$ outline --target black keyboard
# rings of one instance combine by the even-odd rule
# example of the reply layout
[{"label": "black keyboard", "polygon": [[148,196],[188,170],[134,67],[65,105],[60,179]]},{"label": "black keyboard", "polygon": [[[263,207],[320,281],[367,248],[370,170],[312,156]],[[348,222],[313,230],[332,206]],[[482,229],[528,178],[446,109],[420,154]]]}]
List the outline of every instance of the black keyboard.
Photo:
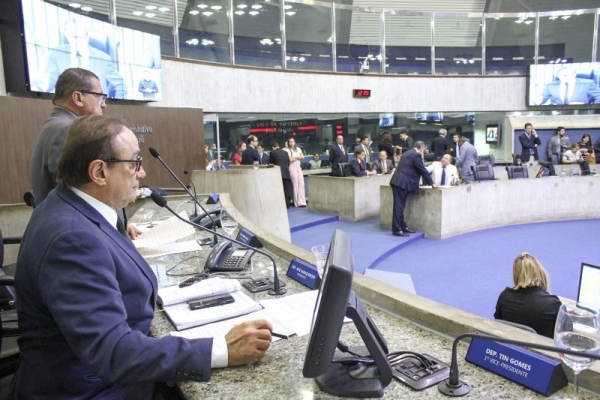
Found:
[{"label": "black keyboard", "polygon": [[430,365],[426,366],[417,357],[406,357],[392,364],[392,371],[394,378],[405,384],[415,390],[422,390],[436,384],[449,377],[449,366],[437,359],[427,354],[420,354],[430,361]]}]

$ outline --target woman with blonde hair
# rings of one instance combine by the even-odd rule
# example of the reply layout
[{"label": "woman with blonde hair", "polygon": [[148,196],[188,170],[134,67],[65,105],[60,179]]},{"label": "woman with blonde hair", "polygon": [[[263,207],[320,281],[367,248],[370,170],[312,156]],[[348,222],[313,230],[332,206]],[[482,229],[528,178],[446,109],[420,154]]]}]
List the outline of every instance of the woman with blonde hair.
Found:
[{"label": "woman with blonde hair", "polygon": [[561,304],[557,296],[549,294],[549,275],[538,260],[529,253],[523,252],[515,259],[513,265],[513,275],[514,287],[505,289],[499,296],[494,314],[494,318],[529,326],[539,334],[553,339],[555,321]]},{"label": "woman with blonde hair", "polygon": [[304,180],[302,170],[300,165],[304,155],[301,149],[297,147],[294,138],[289,138],[286,143],[286,147],[284,149],[288,154],[290,163],[289,168],[293,187],[294,203],[294,207],[306,207]]}]

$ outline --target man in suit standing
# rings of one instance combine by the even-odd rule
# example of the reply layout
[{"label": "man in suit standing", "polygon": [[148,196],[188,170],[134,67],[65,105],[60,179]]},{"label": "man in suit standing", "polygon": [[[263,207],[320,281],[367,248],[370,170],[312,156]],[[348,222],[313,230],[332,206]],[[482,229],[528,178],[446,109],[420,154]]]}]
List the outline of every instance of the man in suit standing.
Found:
[{"label": "man in suit standing", "polygon": [[272,142],[272,149],[269,156],[269,163],[276,165],[280,167],[282,177],[284,193],[286,203],[286,207],[289,208],[291,203],[293,205],[293,187],[289,168],[290,162],[288,153],[280,148],[278,142]]},{"label": "man in suit standing", "polygon": [[456,159],[459,157],[460,153],[460,147],[459,142],[462,135],[462,129],[459,125],[454,129],[456,130],[452,137],[452,141],[451,146],[452,153],[451,154],[453,158],[453,164],[457,163],[456,162]]},{"label": "man in suit standing", "polygon": [[355,148],[355,152],[360,149],[364,151],[365,153],[365,162],[367,166],[367,169],[371,164],[371,150],[369,144],[370,146],[370,137],[365,135],[361,137],[360,142]]},{"label": "man in suit standing", "polygon": [[379,152],[379,160],[373,161],[372,171],[378,174],[390,174],[394,172],[393,162],[387,157],[387,151],[383,150]]},{"label": "man in suit standing", "polygon": [[546,151],[547,153],[547,158],[552,164],[557,165],[561,163],[563,154],[570,146],[570,141],[569,137],[565,135],[565,127],[559,126],[556,130],[556,134],[550,138],[549,142],[548,142]]},{"label": "man in suit standing", "polygon": [[242,152],[242,165],[253,165],[255,161],[260,165],[260,157],[256,147],[258,144],[258,138],[254,135],[249,135],[247,139],[247,145],[246,149]]},{"label": "man in suit standing", "polygon": [[145,176],[137,138],[120,120],[99,116],[82,117],[74,122],[68,134],[58,168],[58,178],[61,183],[33,213],[22,240],[16,271],[15,286],[18,299],[20,365],[15,377],[14,398],[77,398],[152,399],[156,382],[189,380],[208,381],[214,368],[247,364],[263,357],[270,344],[272,327],[266,320],[252,321],[235,327],[223,337],[191,340],[169,336],[161,339],[149,337],[150,326],[154,315],[158,288],[156,276],[126,234],[117,212],[135,199],[140,181]]},{"label": "man in suit standing", "polygon": [[460,154],[457,158],[456,162],[456,166],[461,168],[461,175],[464,182],[470,182],[474,180],[474,174],[473,170],[477,163],[479,159],[477,151],[474,146],[469,143],[466,137],[462,136],[459,141],[460,150]]},{"label": "man in suit standing", "polygon": [[446,137],[447,135],[447,130],[442,127],[439,131],[439,135],[433,140],[431,146],[431,150],[434,154],[434,158],[436,161],[440,160],[446,151],[450,149],[450,145]]},{"label": "man in suit standing", "polygon": [[348,156],[346,150],[344,146],[344,139],[342,135],[338,135],[336,138],[336,143],[331,147],[329,152],[330,160],[332,171],[331,176],[343,176],[340,171],[338,164],[341,163],[348,163]]},{"label": "man in suit standing", "polygon": [[419,194],[419,186],[421,176],[431,187],[438,188],[433,183],[432,179],[423,162],[423,156],[425,149],[425,145],[422,141],[418,141],[414,144],[414,148],[404,153],[396,170],[390,181],[392,187],[393,197],[393,213],[392,234],[395,236],[401,236],[405,237],[414,232],[408,229],[407,225],[404,219],[404,211],[409,193],[415,194]]},{"label": "man in suit standing", "polygon": [[262,143],[259,143],[257,146],[257,150],[259,155],[260,161],[259,161],[261,165],[267,165],[269,162],[269,156],[268,154],[264,152],[264,149]]},{"label": "man in suit standing", "polygon": [[411,150],[414,146],[414,142],[413,138],[410,137],[406,131],[401,131],[399,134],[400,141],[399,146],[400,146],[402,150],[402,154],[407,151]]},{"label": "man in suit standing", "polygon": [[460,180],[457,169],[454,165],[451,164],[452,156],[449,154],[444,154],[439,162],[434,162],[430,165],[426,167],[427,171],[431,174],[434,184],[438,186],[450,186],[454,183],[455,184],[460,183]]},{"label": "man in suit standing", "polygon": [[[541,141],[536,132],[533,128],[531,123],[525,123],[524,128],[525,132],[519,136],[519,140],[521,144],[522,148],[521,155],[521,160],[522,164],[537,161],[539,160],[538,152],[538,148],[541,144]],[[530,159],[533,157],[533,160]]]},{"label": "man in suit standing", "polygon": [[350,168],[353,175],[358,177],[365,176],[369,176],[375,173],[369,170],[368,170],[365,162],[366,158],[366,154],[364,150],[363,150],[357,145],[357,149],[354,154],[355,158],[350,161]]},{"label": "man in suit standing", "polygon": [[576,71],[570,67],[565,67],[558,70],[557,75],[558,80],[551,82],[546,85],[542,94],[542,98],[539,104],[544,105],[548,103],[554,105],[581,104],[596,104],[600,103],[600,89],[593,80],[589,79],[576,78]]}]

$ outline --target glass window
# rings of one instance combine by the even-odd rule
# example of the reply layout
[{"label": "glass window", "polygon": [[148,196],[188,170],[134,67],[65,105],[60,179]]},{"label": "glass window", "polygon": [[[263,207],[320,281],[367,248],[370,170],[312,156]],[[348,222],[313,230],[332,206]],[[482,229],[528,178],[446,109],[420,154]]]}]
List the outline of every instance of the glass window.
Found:
[{"label": "glass window", "polygon": [[[142,3],[140,2],[133,5],[119,1],[116,2],[117,25],[131,29],[145,32],[160,36],[160,51],[162,55],[170,56],[174,56],[173,37],[173,12],[170,1],[160,0],[155,0]],[[153,60],[154,64],[158,65],[161,60]]]},{"label": "glass window", "polygon": [[482,21],[481,17],[436,17],[434,21],[435,69],[435,74],[465,74],[476,75],[482,73],[482,64],[480,38],[481,26]]},{"label": "glass window", "polygon": [[229,35],[228,4],[228,0],[200,0],[197,2],[182,2],[183,13],[180,12],[181,18],[179,30],[179,43],[180,57],[222,63],[230,63]]},{"label": "glass window", "polygon": [[60,7],[73,13],[78,14],[96,19],[105,22],[110,22],[109,11],[109,1],[100,2],[96,1],[93,5],[87,4],[87,2],[83,4],[76,2],[68,0],[61,0],[47,1],[43,1]]},{"label": "glass window", "polygon": [[281,31],[280,5],[279,1],[234,0],[234,38],[235,64],[271,68],[282,68]]},{"label": "glass window", "polygon": [[386,74],[431,74],[431,30],[430,26],[431,18],[429,15],[399,15],[394,11],[388,11],[385,16],[386,62]]},{"label": "glass window", "polygon": [[331,19],[332,15],[330,6],[311,5],[298,3],[284,2],[285,16],[286,58],[287,69],[306,70],[333,71]]},{"label": "glass window", "polygon": [[[337,72],[372,73],[382,73],[381,62],[382,58],[381,49],[381,10],[372,9],[360,9],[354,8],[352,12],[340,7],[340,9],[336,10],[337,68]],[[339,7],[336,3],[336,8]]]},{"label": "glass window", "polygon": [[486,53],[485,57],[486,69],[486,74],[527,74],[527,66],[534,63],[535,45],[535,14],[531,13],[527,14],[522,14],[508,16],[504,14],[489,14],[485,16],[486,20]]},{"label": "glass window", "polygon": [[595,17],[594,13],[572,12],[563,12],[540,13],[539,22],[539,63],[560,62],[586,62],[591,60],[593,44],[594,23]]}]

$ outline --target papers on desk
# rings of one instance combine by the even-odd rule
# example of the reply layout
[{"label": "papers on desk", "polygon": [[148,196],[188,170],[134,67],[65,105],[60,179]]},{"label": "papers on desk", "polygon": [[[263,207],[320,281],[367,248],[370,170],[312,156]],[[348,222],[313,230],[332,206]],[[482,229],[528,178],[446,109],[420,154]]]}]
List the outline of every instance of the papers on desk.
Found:
[{"label": "papers on desk", "polygon": [[[231,318],[261,310],[261,305],[242,292],[239,281],[231,279],[222,279],[217,277],[209,279],[181,288],[177,285],[158,290],[159,302],[163,306],[166,316],[177,330],[181,330]],[[235,299],[234,303],[195,310],[189,308],[187,302],[228,293]]]},{"label": "papers on desk", "polygon": [[[309,333],[311,327],[314,308],[318,291],[314,290],[275,299],[268,299],[258,301],[265,309],[238,317],[190,329],[180,332],[172,332],[171,335],[191,339],[224,336],[235,326],[247,321],[261,319],[265,319],[269,321],[273,327],[273,331],[288,336],[302,336]],[[271,341],[276,341],[280,338],[273,337]]]},{"label": "papers on desk", "polygon": [[[174,216],[166,220],[159,223],[151,229],[146,229],[142,235],[135,240],[132,241],[136,248],[140,249],[143,248],[159,246],[177,241],[178,240],[194,234],[195,228],[183,222]],[[182,212],[178,215],[186,220],[189,220],[186,212]]]},{"label": "papers on desk", "polygon": [[157,257],[168,254],[172,254],[188,252],[201,250],[202,248],[195,239],[190,241],[171,243],[163,245],[157,246],[147,247],[143,247],[138,249],[139,253],[145,258]]}]

